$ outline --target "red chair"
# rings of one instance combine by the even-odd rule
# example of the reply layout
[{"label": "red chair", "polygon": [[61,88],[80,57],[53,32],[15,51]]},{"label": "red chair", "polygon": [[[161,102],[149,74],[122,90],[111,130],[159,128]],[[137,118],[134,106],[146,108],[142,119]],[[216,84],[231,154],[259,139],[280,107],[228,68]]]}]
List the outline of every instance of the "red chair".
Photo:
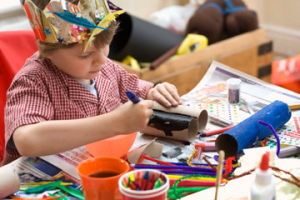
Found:
[{"label": "red chair", "polygon": [[6,100],[6,92],[10,85],[13,78],[18,71],[24,64],[27,58],[29,57],[37,51],[37,46],[35,37],[33,31],[29,30],[22,30],[18,31],[8,31],[0,32],[0,98],[0,158],[0,164],[3,159],[5,150],[4,145],[5,147],[5,141],[4,136],[5,138],[4,117],[4,108]]}]

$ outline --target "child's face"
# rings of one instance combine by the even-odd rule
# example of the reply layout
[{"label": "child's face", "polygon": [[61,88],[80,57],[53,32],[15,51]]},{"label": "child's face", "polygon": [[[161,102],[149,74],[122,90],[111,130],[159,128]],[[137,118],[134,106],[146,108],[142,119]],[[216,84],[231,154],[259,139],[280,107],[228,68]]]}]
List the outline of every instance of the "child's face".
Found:
[{"label": "child's face", "polygon": [[96,77],[99,73],[101,69],[103,64],[105,64],[107,57],[109,53],[109,44],[99,50],[96,49],[93,44],[88,46],[86,52],[82,52],[84,51],[85,44],[83,43],[70,48],[64,49],[58,49],[52,54],[48,57],[59,69],[68,74],[81,83],[90,84],[90,80]]}]

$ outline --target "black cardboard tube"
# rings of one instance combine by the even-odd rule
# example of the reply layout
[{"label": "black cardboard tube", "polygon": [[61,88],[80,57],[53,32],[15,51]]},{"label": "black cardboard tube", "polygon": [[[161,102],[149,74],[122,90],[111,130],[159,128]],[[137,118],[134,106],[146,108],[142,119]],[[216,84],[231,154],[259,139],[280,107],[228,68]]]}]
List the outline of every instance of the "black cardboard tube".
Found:
[{"label": "black cardboard tube", "polygon": [[127,13],[125,13],[116,18],[120,23],[119,29],[114,37],[112,42],[110,45],[110,52],[108,57],[117,61],[121,61],[128,55],[130,55],[140,62],[152,62],[179,43],[186,37],[184,36],[169,30],[160,27],[144,20],[138,18],[134,16]]},{"label": "black cardboard tube", "polygon": [[150,118],[148,125],[155,128],[159,130],[166,131],[180,131],[188,128],[192,120],[196,118],[195,117],[183,115],[172,113],[167,113],[162,111],[154,110],[153,109],[153,114]]}]

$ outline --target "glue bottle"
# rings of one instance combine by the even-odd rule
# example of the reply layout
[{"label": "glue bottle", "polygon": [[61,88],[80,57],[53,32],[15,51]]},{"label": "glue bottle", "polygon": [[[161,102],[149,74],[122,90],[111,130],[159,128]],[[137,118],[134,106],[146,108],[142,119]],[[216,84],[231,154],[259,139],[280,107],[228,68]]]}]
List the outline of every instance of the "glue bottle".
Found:
[{"label": "glue bottle", "polygon": [[269,152],[266,152],[262,157],[262,159],[259,167],[255,170],[255,175],[256,173],[255,179],[251,186],[251,200],[275,200],[276,198],[276,193],[275,186],[276,186],[272,171],[269,167]]}]

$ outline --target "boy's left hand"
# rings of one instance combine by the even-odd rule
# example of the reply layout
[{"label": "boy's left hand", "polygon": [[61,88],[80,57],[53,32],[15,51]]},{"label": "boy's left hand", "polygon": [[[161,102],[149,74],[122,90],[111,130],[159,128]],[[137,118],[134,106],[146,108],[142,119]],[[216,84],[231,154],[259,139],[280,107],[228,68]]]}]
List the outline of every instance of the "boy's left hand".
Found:
[{"label": "boy's left hand", "polygon": [[147,99],[150,100],[154,100],[167,107],[176,106],[177,106],[182,103],[182,102],[175,86],[171,84],[165,82],[163,83],[157,84],[154,88],[150,89],[147,94]]}]

